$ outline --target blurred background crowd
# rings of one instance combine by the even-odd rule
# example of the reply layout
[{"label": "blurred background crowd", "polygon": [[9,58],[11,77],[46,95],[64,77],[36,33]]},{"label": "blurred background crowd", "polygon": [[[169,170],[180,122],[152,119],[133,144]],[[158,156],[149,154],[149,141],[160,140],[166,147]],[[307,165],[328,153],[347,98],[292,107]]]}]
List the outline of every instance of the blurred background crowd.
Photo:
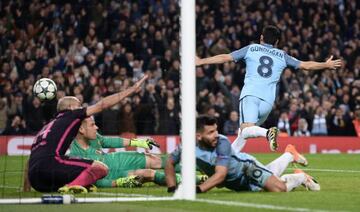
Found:
[{"label": "blurred background crowd", "polygon": [[[56,100],[44,103],[33,97],[32,86],[37,79],[44,77],[52,78],[58,86],[57,98],[67,95],[77,96],[85,106],[93,104],[103,97],[125,89],[146,73],[151,77],[139,93],[95,117],[102,134],[115,135],[123,133],[175,135],[179,133],[181,115],[179,97],[180,93],[179,24],[180,9],[177,0],[142,0],[134,1],[66,0],[62,1],[38,0],[1,0],[0,6],[0,132],[4,135],[35,134],[55,113]],[[236,0],[198,0],[196,5],[197,17],[197,54],[202,57],[231,52],[251,43],[258,42],[261,30],[265,25],[274,24],[282,30],[282,38],[279,46],[297,59],[323,61],[331,54],[344,60],[345,66],[342,70],[313,72],[285,69],[278,87],[278,98],[265,126],[279,126],[284,136],[335,135],[354,136],[360,133],[360,5],[355,1],[272,0],[266,1]],[[243,83],[245,68],[243,63],[229,63],[225,65],[196,67],[197,112],[217,116],[220,132],[229,135],[238,133],[238,100]]]},{"label": "blurred background crowd", "polygon": [[[355,136],[357,131],[360,137],[360,75],[360,5],[358,1],[329,0],[328,1],[302,0],[291,1],[287,0],[262,1],[242,0],[228,0],[220,1],[198,0],[196,9],[197,13],[197,54],[201,57],[206,57],[218,54],[231,52],[252,43],[258,43],[262,28],[270,24],[275,25],[282,30],[281,40],[278,46],[289,54],[303,61],[309,60],[324,61],[331,55],[344,60],[345,65],[343,69],[331,71],[327,70],[315,72],[309,72],[287,68],[284,71],[277,89],[278,98],[272,112],[264,124],[266,127],[277,126],[281,131],[283,136],[312,136],[328,135]],[[224,133],[233,133],[237,126],[238,99],[243,85],[245,70],[245,63],[236,64],[230,63],[222,65],[197,67],[196,73],[197,79],[198,105],[198,111],[217,116]]]}]

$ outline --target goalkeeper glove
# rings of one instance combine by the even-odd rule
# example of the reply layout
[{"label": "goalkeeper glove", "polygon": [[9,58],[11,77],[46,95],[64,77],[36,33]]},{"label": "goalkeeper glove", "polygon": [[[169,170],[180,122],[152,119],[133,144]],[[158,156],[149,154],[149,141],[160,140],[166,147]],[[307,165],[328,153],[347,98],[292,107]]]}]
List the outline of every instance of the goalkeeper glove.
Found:
[{"label": "goalkeeper glove", "polygon": [[132,138],[134,139],[130,139],[130,141],[129,146],[138,147],[146,148],[151,150],[154,147],[152,146],[160,147],[160,146],[154,139],[150,138]]}]

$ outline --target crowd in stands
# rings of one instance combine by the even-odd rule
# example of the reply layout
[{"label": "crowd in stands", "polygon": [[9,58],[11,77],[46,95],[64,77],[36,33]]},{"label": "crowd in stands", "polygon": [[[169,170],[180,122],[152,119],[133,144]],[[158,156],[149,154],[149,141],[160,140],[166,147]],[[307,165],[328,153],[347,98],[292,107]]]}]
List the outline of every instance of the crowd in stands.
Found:
[{"label": "crowd in stands", "polygon": [[[197,53],[201,58],[231,52],[252,43],[258,43],[262,28],[267,25],[276,25],[282,32],[281,40],[278,47],[285,50],[288,54],[303,61],[311,60],[324,61],[331,55],[344,61],[344,67],[339,70],[326,70],[314,72],[310,72],[286,68],[283,73],[277,91],[278,97],[272,112],[264,124],[266,127],[277,126],[281,131],[283,136],[332,136],[354,136],[360,132],[360,4],[356,1],[331,0],[327,1],[303,0],[271,0],[267,1],[237,0],[226,0],[222,1],[210,0],[198,0],[196,9],[197,13]],[[233,111],[238,111],[238,100],[244,80],[245,63],[231,63],[227,64],[197,67],[198,112],[212,114],[217,116],[221,126],[225,123],[229,124],[229,115]]]},{"label": "crowd in stands", "polygon": [[[102,134],[113,135],[122,133],[179,135],[180,123],[180,63],[179,50],[180,42],[179,29],[180,8],[178,0],[125,0],[119,1],[81,0],[47,1],[43,0],[21,1],[2,0],[0,7],[0,133],[7,135],[35,134],[56,112],[56,100],[43,103],[32,95],[32,86],[36,80],[45,77],[53,79],[58,87],[57,98],[67,95],[73,95],[80,99],[85,106],[93,104],[104,96],[126,89],[145,73],[151,77],[139,93],[95,117]],[[344,69],[332,71],[306,72],[288,68],[284,70],[278,89],[278,98],[265,126],[279,126],[284,135],[292,136],[327,135],[360,135],[360,5],[356,1],[272,0],[267,1],[235,0],[196,0],[197,54],[202,57],[223,53],[229,53],[253,42],[258,42],[261,30],[265,25],[274,24],[282,30],[282,38],[278,46],[300,60],[324,61],[330,54],[345,61]],[[225,65],[196,67],[197,112],[217,116],[220,133],[237,134],[238,124],[238,101],[244,78],[244,64],[229,63]]]}]

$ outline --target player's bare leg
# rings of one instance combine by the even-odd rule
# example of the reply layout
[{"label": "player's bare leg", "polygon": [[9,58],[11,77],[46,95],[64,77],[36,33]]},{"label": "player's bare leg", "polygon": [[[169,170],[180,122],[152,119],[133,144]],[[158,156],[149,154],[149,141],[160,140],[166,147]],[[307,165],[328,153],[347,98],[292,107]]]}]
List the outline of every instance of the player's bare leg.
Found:
[{"label": "player's bare leg", "polygon": [[[269,177],[264,186],[264,188],[266,191],[273,192],[285,192],[287,191],[287,187],[284,181],[281,180],[277,177],[273,175]],[[300,182],[299,186],[301,184]]]},{"label": "player's bare leg", "polygon": [[162,167],[162,161],[160,156],[159,155],[149,154],[145,154],[146,160],[146,168],[149,169],[161,169]]}]

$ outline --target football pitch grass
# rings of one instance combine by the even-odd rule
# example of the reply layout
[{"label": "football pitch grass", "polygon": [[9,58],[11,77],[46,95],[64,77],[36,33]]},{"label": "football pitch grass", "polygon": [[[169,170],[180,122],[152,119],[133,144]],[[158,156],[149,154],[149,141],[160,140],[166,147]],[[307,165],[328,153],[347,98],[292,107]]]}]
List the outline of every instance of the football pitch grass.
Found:
[{"label": "football pitch grass", "polygon": [[[356,154],[324,154],[306,155],[310,165],[303,170],[316,178],[321,186],[321,191],[317,192],[306,191],[303,187],[299,188],[292,192],[287,193],[251,192],[240,192],[236,193],[226,189],[214,189],[210,192],[198,195],[196,201],[155,201],[133,202],[109,203],[80,203],[68,205],[43,205],[39,204],[29,205],[0,205],[0,211],[8,212],[13,211],[78,211],[95,212],[116,211],[144,211],[148,212],[157,211],[261,211],[360,211],[360,155]],[[34,191],[28,192],[20,192],[22,184],[22,168],[27,157],[15,156],[2,156],[0,159],[0,199],[9,198],[14,198],[39,197],[43,194]],[[153,184],[146,184],[141,188],[123,189],[125,188],[101,189],[96,193],[85,195],[76,195],[76,197],[111,197],[122,196],[129,197],[130,195],[144,197],[171,197],[166,191],[166,187],[160,187]],[[265,164],[276,158],[280,154],[254,154],[258,159]],[[294,167],[290,165],[285,173],[291,173]]]}]

